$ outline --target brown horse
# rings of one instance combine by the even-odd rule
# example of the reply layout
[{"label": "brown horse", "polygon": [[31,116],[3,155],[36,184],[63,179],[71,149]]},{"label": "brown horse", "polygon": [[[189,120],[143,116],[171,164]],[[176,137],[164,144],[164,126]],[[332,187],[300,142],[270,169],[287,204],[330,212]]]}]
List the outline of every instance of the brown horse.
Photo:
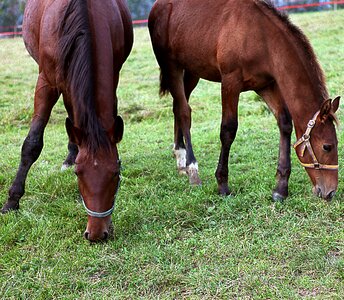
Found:
[{"label": "brown horse", "polygon": [[66,127],[69,137],[69,154],[64,165],[76,164],[75,171],[78,177],[79,188],[88,216],[88,220],[85,238],[91,241],[107,239],[116,192],[120,181],[120,163],[116,144],[121,140],[123,133],[123,121],[117,114],[117,103],[116,90],[119,78],[119,72],[131,49],[133,41],[133,33],[131,17],[124,0],[28,0],[24,14],[23,35],[26,48],[39,66],[39,72],[34,100],[34,111],[31,126],[22,148],[20,165],[14,181],[9,191],[9,197],[2,209],[2,213],[19,209],[19,200],[23,196],[27,174],[31,166],[38,158],[43,147],[43,134],[53,107],[62,93],[67,114]]},{"label": "brown horse", "polygon": [[295,149],[313,184],[315,194],[329,200],[334,196],[338,183],[338,160],[337,141],[334,123],[336,119],[334,114],[339,105],[339,97],[334,100],[330,100],[325,86],[323,74],[311,46],[304,34],[267,1],[257,0],[238,1],[234,0],[156,0],[149,17],[149,28],[154,51],[161,70],[160,79],[160,95],[170,92],[173,98],[173,110],[175,118],[174,149],[179,171],[187,173],[191,184],[200,184],[197,164],[192,148],[190,131],[191,121],[191,109],[188,103],[191,92],[196,86],[200,78],[221,83],[222,101],[222,119],[220,136],[222,147],[216,172],[219,194],[230,195],[228,184],[228,158],[231,145],[235,138],[238,125],[237,115],[239,95],[242,91],[253,90],[262,96],[276,117],[280,132],[279,158],[277,172],[277,185],[273,192],[273,200],[285,199],[288,195],[288,182],[291,170],[290,153],[291,134],[293,122],[298,141],[295,145]]}]

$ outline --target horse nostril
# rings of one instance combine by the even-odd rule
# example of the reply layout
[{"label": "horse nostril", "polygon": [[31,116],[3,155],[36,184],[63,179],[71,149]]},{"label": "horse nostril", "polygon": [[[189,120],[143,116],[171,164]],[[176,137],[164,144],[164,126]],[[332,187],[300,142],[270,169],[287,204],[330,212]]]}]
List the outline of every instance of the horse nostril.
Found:
[{"label": "horse nostril", "polygon": [[107,240],[108,238],[109,234],[106,230],[104,233],[104,238],[102,239]]},{"label": "horse nostril", "polygon": [[89,232],[85,231],[84,234],[84,238],[88,240],[89,240]]},{"label": "horse nostril", "polygon": [[322,193],[320,188],[318,186],[315,191],[315,195],[319,197],[322,197]]},{"label": "horse nostril", "polygon": [[334,191],[332,191],[327,195],[326,200],[330,200],[335,196],[336,192]]}]

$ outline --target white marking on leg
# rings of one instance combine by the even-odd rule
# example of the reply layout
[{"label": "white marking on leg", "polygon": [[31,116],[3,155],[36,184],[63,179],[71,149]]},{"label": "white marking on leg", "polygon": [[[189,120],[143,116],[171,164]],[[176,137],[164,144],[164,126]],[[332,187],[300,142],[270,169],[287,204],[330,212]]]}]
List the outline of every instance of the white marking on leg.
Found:
[{"label": "white marking on leg", "polygon": [[186,150],[182,148],[178,149],[179,150],[174,149],[174,154],[176,158],[177,167],[179,171],[180,172],[185,173],[186,165]]},{"label": "white marking on leg", "polygon": [[61,166],[61,170],[62,172],[68,169],[70,166],[69,164],[64,164]]},{"label": "white marking on leg", "polygon": [[187,171],[190,177],[191,176],[194,174],[197,174],[198,176],[198,163],[196,162],[197,163],[192,163],[188,166]]},{"label": "white marking on leg", "polygon": [[187,168],[187,175],[189,176],[189,180],[191,185],[201,185],[201,181],[198,174],[198,164],[196,161],[195,163],[191,163]]}]

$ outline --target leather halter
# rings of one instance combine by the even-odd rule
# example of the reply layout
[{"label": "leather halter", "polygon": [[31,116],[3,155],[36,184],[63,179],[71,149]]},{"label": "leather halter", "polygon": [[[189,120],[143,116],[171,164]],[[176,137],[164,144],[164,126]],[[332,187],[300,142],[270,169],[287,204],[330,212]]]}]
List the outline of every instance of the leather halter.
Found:
[{"label": "leather halter", "polygon": [[313,161],[313,163],[304,163],[299,159],[302,166],[306,168],[310,168],[318,170],[324,169],[327,170],[338,170],[338,165],[332,165],[320,164],[317,159],[310,142],[310,138],[311,138],[310,134],[316,123],[316,120],[320,112],[321,111],[317,111],[313,117],[308,123],[307,128],[305,132],[299,140],[293,145],[294,149],[295,149],[299,146],[301,146],[301,157],[303,157],[306,149],[307,148],[310,155]]},{"label": "leather halter", "polygon": [[98,212],[88,209],[85,202],[82,196],[80,194],[82,202],[84,207],[86,211],[89,216],[99,218],[103,218],[111,215],[115,207],[115,201],[118,191],[120,187],[121,176],[119,176],[119,179],[116,192],[114,196],[113,206],[108,210],[103,212]]}]

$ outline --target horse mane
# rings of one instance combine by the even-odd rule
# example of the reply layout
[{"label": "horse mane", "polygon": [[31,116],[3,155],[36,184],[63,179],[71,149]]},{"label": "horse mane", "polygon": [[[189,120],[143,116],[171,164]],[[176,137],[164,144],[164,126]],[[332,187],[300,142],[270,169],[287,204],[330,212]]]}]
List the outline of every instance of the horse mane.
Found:
[{"label": "horse mane", "polygon": [[98,120],[95,103],[94,68],[93,64],[92,41],[88,12],[87,0],[71,0],[63,10],[60,22],[59,33],[60,40],[58,46],[59,53],[58,68],[59,75],[66,85],[68,93],[71,97],[72,104],[74,108],[74,116],[77,127],[81,129],[83,134],[83,140],[91,153],[95,153],[101,146],[110,146],[104,129]]},{"label": "horse mane", "polygon": [[325,82],[325,79],[323,71],[321,68],[317,58],[311,45],[308,39],[299,27],[298,27],[291,22],[288,15],[276,9],[275,5],[269,0],[255,0],[255,2],[260,9],[265,13],[264,9],[266,9],[272,14],[278,18],[287,28],[292,35],[299,43],[303,50],[306,59],[302,61],[304,64],[307,63],[306,69],[311,70],[314,76],[312,76],[313,84],[318,87],[321,93],[322,102],[328,99],[328,94]]}]

